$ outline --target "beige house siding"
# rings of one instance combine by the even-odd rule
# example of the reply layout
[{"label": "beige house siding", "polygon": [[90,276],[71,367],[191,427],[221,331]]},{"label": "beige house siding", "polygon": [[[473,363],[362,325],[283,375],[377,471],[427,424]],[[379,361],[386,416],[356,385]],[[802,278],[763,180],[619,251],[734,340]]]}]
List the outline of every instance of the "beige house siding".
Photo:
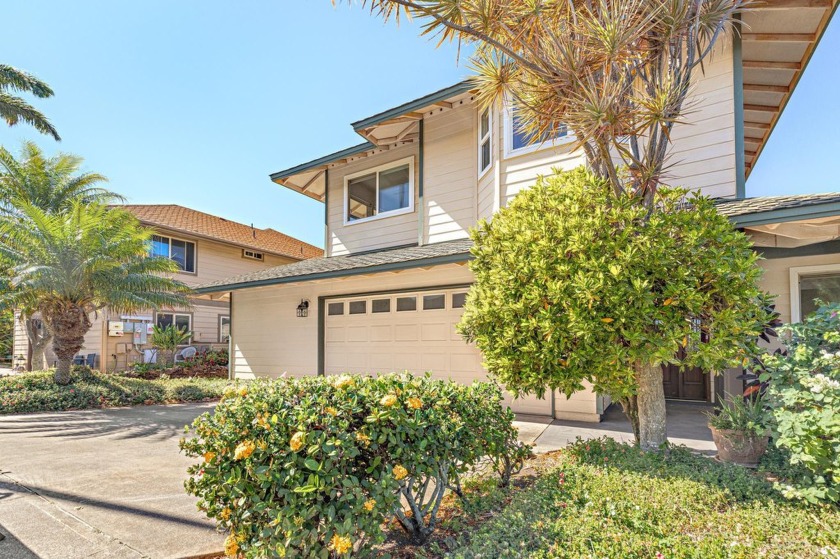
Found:
[{"label": "beige house siding", "polygon": [[803,256],[796,257],[768,259],[761,261],[760,265],[765,271],[761,284],[766,291],[776,295],[776,309],[781,315],[781,320],[788,322],[792,321],[791,308],[791,295],[793,290],[799,286],[791,286],[790,268],[817,266],[837,265],[840,272],[840,254],[827,254],[825,255]]},{"label": "beige house siding", "polygon": [[477,221],[476,207],[477,145],[476,129],[477,112],[473,104],[468,103],[455,109],[424,119],[425,148],[424,153],[424,243],[432,243],[468,237],[468,231]]},{"label": "beige house siding", "polygon": [[[376,249],[417,243],[418,237],[418,157],[419,151],[416,144],[407,144],[329,170],[328,199],[327,216],[329,235],[327,250],[328,256],[334,256]],[[345,200],[344,183],[347,176],[409,157],[414,157],[414,211],[399,215],[344,225]]]},{"label": "beige house siding", "polygon": [[734,81],[733,58],[730,39],[721,41],[703,67],[695,69],[693,89],[685,105],[687,116],[683,121],[675,125],[671,135],[674,144],[669,148],[665,181],[675,186],[701,190],[704,194],[714,197],[736,197],[734,94]]}]

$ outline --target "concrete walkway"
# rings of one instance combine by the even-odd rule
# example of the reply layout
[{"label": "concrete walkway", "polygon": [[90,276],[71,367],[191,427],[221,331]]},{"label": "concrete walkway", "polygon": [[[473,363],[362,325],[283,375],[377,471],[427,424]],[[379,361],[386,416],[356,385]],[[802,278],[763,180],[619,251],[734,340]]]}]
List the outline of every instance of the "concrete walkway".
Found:
[{"label": "concrete walkway", "polygon": [[196,500],[185,493],[183,487],[187,467],[194,461],[178,453],[178,441],[183,434],[183,427],[200,414],[213,408],[213,404],[178,405],[8,416],[0,416],[0,532],[7,538],[0,542],[0,559],[137,558],[173,558],[193,556],[218,551],[223,548],[223,536],[215,531],[214,524],[196,509]]},{"label": "concrete walkway", "polygon": [[[599,438],[606,436],[622,441],[633,442],[632,429],[619,406],[614,405],[609,408],[601,423],[588,423],[556,420],[552,421],[549,417],[519,415],[515,424],[520,430],[520,439],[535,444],[534,451],[540,453],[562,448],[579,437],[583,439]],[[683,445],[708,455],[714,455],[716,450],[703,412],[711,409],[709,405],[674,401],[667,404],[667,428],[669,440],[672,444]]]}]

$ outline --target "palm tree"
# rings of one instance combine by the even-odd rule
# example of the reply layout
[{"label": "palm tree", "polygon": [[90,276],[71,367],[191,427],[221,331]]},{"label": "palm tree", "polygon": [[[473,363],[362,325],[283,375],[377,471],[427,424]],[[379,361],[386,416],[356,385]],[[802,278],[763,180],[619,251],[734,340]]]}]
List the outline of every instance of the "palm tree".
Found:
[{"label": "palm tree", "polygon": [[61,139],[57,131],[45,116],[24,100],[9,92],[28,92],[39,98],[48,98],[54,95],[53,90],[44,82],[32,75],[11,66],[0,64],[0,116],[5,119],[9,126],[13,126],[22,121],[32,126],[40,132],[52,136],[57,142]]},{"label": "palm tree", "polygon": [[0,306],[34,309],[40,313],[53,335],[53,349],[58,359],[54,380],[59,384],[69,384],[72,359],[82,346],[84,337],[92,325],[91,316],[106,307],[118,312],[132,312],[143,308],[174,307],[188,307],[189,286],[167,276],[176,270],[176,264],[169,259],[149,257],[148,252],[151,231],[143,228],[134,216],[125,211],[95,203],[86,204],[76,199],[65,212],[51,213],[30,203],[20,203],[17,215],[0,217],[0,258],[10,263],[11,289],[0,295]]},{"label": "palm tree", "polygon": [[[4,148],[0,146],[0,215],[17,215],[19,205],[31,204],[49,213],[56,213],[66,209],[75,201],[106,203],[125,200],[121,196],[97,185],[108,181],[102,174],[78,172],[84,160],[76,155],[61,153],[48,158],[34,142],[28,141],[23,143],[18,158]],[[52,334],[36,309],[21,308],[21,318],[32,348],[32,366],[38,368],[47,367],[46,350],[52,339]]]},{"label": "palm tree", "polygon": [[109,180],[99,173],[79,173],[83,159],[73,154],[60,153],[48,158],[35,142],[27,141],[22,144],[18,157],[4,147],[0,147],[0,213],[15,213],[16,204],[31,204],[47,212],[55,213],[67,209],[74,201],[107,203],[125,200],[122,196],[99,186]]}]

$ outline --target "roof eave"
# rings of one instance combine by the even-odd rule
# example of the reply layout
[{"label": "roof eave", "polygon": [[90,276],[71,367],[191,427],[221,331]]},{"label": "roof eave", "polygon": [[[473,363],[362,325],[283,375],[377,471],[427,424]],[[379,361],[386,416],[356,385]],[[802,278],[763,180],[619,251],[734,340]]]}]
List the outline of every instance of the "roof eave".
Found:
[{"label": "roof eave", "polygon": [[396,262],[343,270],[306,274],[281,278],[274,278],[229,284],[218,286],[199,287],[194,290],[199,294],[210,294],[252,288],[274,285],[336,278],[375,273],[409,269],[421,267],[464,262],[472,259],[472,255],[468,253],[459,253],[402,262]]},{"label": "roof eave", "polygon": [[364,142],[364,143],[349,147],[305,163],[300,164],[290,168],[270,174],[269,176],[272,181],[281,184],[283,183],[278,182],[297,174],[324,166],[340,159],[372,149],[376,147],[370,142]]},{"label": "roof eave", "polygon": [[752,213],[729,217],[730,221],[737,227],[747,227],[803,220],[808,218],[813,219],[840,215],[840,202],[828,202],[830,203],[808,205],[792,208],[788,208]]},{"label": "roof eave", "polygon": [[465,80],[456,84],[385,111],[358,121],[352,123],[351,125],[356,131],[373,126],[386,121],[426,107],[436,102],[442,101],[470,90],[476,86],[469,80]]}]

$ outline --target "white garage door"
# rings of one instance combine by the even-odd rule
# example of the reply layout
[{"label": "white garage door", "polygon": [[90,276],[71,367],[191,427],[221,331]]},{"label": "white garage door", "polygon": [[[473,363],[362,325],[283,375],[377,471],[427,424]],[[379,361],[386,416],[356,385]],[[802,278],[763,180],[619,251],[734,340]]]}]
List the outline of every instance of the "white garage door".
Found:
[{"label": "white garage door", "polygon": [[[448,378],[464,383],[485,379],[480,352],[472,345],[465,342],[455,328],[461,316],[467,289],[461,288],[330,299],[326,300],[325,337],[325,374],[354,373],[377,373],[406,370],[419,375],[429,370],[435,378]],[[539,400],[533,396],[515,400],[507,399],[512,409],[519,413],[551,415],[551,408],[549,399]]]}]

